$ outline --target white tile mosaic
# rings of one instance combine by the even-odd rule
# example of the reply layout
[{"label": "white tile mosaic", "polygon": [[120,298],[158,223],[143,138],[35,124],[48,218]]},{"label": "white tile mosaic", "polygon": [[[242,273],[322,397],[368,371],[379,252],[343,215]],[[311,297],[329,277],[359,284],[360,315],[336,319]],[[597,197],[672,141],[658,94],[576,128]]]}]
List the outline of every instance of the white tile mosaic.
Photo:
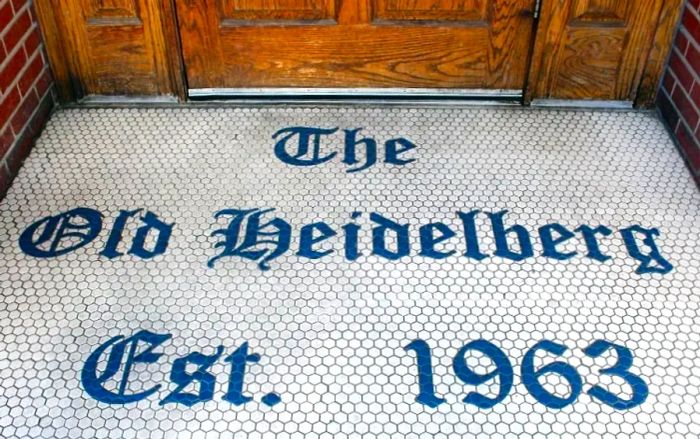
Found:
[{"label": "white tile mosaic", "polygon": [[[318,108],[102,109],[62,110],[53,117],[0,208],[0,437],[95,438],[538,437],[694,437],[700,430],[700,195],[662,126],[650,113],[508,109]],[[312,131],[278,131],[289,127],[340,128],[320,138],[316,164],[307,163],[315,156]],[[376,140],[376,163],[360,170],[374,144]]]}]

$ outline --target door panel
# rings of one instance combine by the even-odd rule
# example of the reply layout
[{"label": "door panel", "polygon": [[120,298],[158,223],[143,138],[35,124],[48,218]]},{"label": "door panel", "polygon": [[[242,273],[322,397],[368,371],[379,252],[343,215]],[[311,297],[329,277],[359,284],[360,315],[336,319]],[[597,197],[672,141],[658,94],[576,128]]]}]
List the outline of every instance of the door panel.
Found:
[{"label": "door panel", "polygon": [[218,2],[219,8],[219,14],[223,21],[230,20],[311,20],[330,19],[335,17],[335,0],[306,0],[292,1],[278,0],[274,1],[264,0],[222,0]]},{"label": "door panel", "polygon": [[289,87],[408,87],[523,89],[532,33],[534,0],[471,0],[457,1],[435,0],[279,0],[275,1],[249,0],[182,0],[177,2],[184,59],[190,88]]},{"label": "door panel", "polygon": [[[172,77],[166,51],[166,40],[163,29],[163,13],[159,2],[147,0],[51,0],[51,6],[61,30],[60,37],[65,48],[69,73],[77,88],[76,95],[100,94],[107,95],[153,95],[173,93]],[[39,1],[39,10],[45,10],[44,1]]]},{"label": "door panel", "polygon": [[441,0],[437,1],[433,0],[374,0],[373,4],[375,13],[374,15],[375,19],[398,20],[436,20],[461,21],[488,20],[488,0],[471,0],[459,1]]},{"label": "door panel", "polygon": [[86,16],[89,24],[96,24],[105,19],[133,19],[137,24],[141,23],[136,2],[132,0],[82,0],[83,7],[86,12]]},{"label": "door panel", "polygon": [[625,22],[627,17],[630,4],[630,1],[608,0],[578,0],[573,3],[570,20],[573,22],[580,21],[620,23],[621,24]]},{"label": "door panel", "polygon": [[628,100],[634,99],[652,42],[663,0],[551,0],[545,1],[538,33],[532,77],[535,98]]}]

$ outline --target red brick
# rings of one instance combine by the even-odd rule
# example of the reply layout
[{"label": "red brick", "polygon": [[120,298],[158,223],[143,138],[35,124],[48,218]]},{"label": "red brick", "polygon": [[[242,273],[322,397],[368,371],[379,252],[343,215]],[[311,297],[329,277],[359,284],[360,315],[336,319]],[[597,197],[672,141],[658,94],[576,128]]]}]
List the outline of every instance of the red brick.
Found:
[{"label": "red brick", "polygon": [[31,129],[35,138],[40,134],[49,118],[51,111],[54,107],[54,103],[53,96],[48,93],[41,101],[30,123]]},{"label": "red brick", "polygon": [[12,0],[12,2],[11,2],[14,8],[14,11],[17,12],[21,10],[30,0]]},{"label": "red brick", "polygon": [[688,62],[693,70],[697,73],[700,73],[700,53],[693,44],[689,44],[685,58]]},{"label": "red brick", "polygon": [[13,143],[15,139],[14,135],[11,130],[9,126],[0,135],[0,162],[10,148]]},{"label": "red brick", "polygon": [[47,95],[39,105],[37,110],[34,116],[24,129],[17,139],[14,146],[6,156],[6,162],[11,175],[16,175],[22,163],[29,153],[35,141],[48,119],[54,104],[53,99],[51,95]]},{"label": "red brick", "polygon": [[10,176],[5,165],[0,160],[0,200],[3,198],[9,188],[11,181]]},{"label": "red brick", "polygon": [[675,132],[680,145],[693,171],[697,172],[700,168],[700,148],[694,138],[687,130],[683,124],[680,124]]},{"label": "red brick", "polygon": [[25,96],[36,80],[39,76],[43,68],[43,60],[40,53],[37,53],[34,58],[27,67],[23,73],[18,83],[18,86],[22,96]]},{"label": "red brick", "polygon": [[15,176],[20,168],[24,160],[28,156],[34,141],[34,135],[28,127],[19,135],[13,147],[6,156],[6,162],[11,176]]},{"label": "red brick", "polygon": [[26,61],[26,57],[23,50],[18,50],[12,57],[2,70],[0,73],[0,95],[5,93],[18,76]]},{"label": "red brick", "polygon": [[0,127],[4,126],[14,112],[17,106],[20,102],[20,95],[17,89],[13,88],[5,97],[0,105]]},{"label": "red brick", "polygon": [[692,88],[690,94],[690,99],[695,103],[699,105],[700,105],[700,85],[696,82]]},{"label": "red brick", "polygon": [[675,46],[682,55],[685,55],[687,48],[689,43],[687,38],[684,33],[679,31],[677,35],[676,39],[674,43]]},{"label": "red brick", "polygon": [[35,87],[38,96],[43,97],[53,82],[53,80],[50,69],[46,68],[40,76],[36,83]]},{"label": "red brick", "polygon": [[694,13],[692,13],[687,8],[684,12],[682,20],[682,25],[690,34],[692,37],[696,38],[700,37],[700,23]]},{"label": "red brick", "polygon": [[669,65],[672,71],[678,80],[685,90],[690,90],[694,82],[694,78],[692,74],[688,69],[680,56],[674,51],[671,56],[669,61]]},{"label": "red brick", "polygon": [[663,79],[662,84],[663,87],[670,96],[673,93],[676,82],[673,76],[670,72],[666,72]]},{"label": "red brick", "polygon": [[31,16],[32,22],[34,23],[38,23],[39,21],[36,12],[34,4],[34,2],[33,1],[30,5],[29,9]]},{"label": "red brick", "polygon": [[28,57],[30,57],[35,52],[39,45],[41,41],[41,36],[38,27],[34,27],[31,31],[30,35],[29,35],[25,41],[25,50]]},{"label": "red brick", "polygon": [[680,117],[672,103],[669,99],[664,92],[659,92],[657,99],[657,105],[663,117],[666,121],[669,127],[674,131],[678,123]]},{"label": "red brick", "polygon": [[0,30],[5,29],[14,16],[10,3],[8,2],[3,5],[0,9]]},{"label": "red brick", "polygon": [[11,123],[14,133],[19,135],[27,124],[32,114],[39,104],[39,100],[33,88],[30,93],[24,98],[20,106],[12,118]]},{"label": "red brick", "polygon": [[672,96],[672,99],[679,111],[682,117],[686,122],[689,127],[695,128],[698,122],[699,118],[697,111],[684,91],[679,87],[677,87]]},{"label": "red brick", "polygon": [[15,19],[6,32],[3,38],[4,45],[7,51],[11,52],[19,42],[26,34],[32,24],[29,12],[25,10],[20,16]]},{"label": "red brick", "polygon": [[55,103],[53,99],[52,95],[48,94],[39,104],[32,118],[17,136],[13,146],[5,156],[5,160],[11,176],[15,176],[22,163],[29,153],[38,136],[48,120]]}]

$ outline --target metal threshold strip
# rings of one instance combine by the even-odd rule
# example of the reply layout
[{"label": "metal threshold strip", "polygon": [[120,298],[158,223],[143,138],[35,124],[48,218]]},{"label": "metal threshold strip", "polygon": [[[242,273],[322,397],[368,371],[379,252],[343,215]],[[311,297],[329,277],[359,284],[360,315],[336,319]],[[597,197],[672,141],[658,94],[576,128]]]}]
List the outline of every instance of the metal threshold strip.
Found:
[{"label": "metal threshold strip", "polygon": [[[264,105],[290,104],[297,105],[346,105],[350,106],[365,105],[397,106],[416,105],[423,107],[440,107],[523,106],[523,94],[521,90],[511,89],[450,89],[408,88],[404,89],[392,88],[200,88],[188,90],[189,102],[197,106]],[[67,107],[92,107],[175,106],[180,105],[175,96],[162,96],[90,95]],[[578,109],[585,110],[630,110],[634,108],[632,101],[548,99],[535,99],[529,104],[533,107]]]},{"label": "metal threshold strip", "polygon": [[301,101],[312,99],[347,100],[351,101],[362,100],[418,100],[422,101],[459,100],[521,101],[523,95],[522,90],[516,89],[455,89],[433,88],[285,88],[201,88],[189,89],[188,93],[189,99],[196,100],[245,99],[268,100],[284,100]]}]

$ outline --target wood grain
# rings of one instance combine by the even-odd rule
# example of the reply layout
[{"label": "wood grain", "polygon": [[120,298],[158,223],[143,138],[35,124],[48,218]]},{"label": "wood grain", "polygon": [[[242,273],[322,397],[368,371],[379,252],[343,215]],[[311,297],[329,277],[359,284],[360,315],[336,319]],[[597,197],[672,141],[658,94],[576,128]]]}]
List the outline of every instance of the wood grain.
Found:
[{"label": "wood grain", "polygon": [[[169,58],[169,47],[173,40],[166,39],[165,30],[164,3],[160,1],[143,0],[38,0],[37,9],[42,11],[42,27],[51,34],[52,42],[46,45],[52,47],[52,64],[58,73],[57,80],[62,97],[72,99],[92,94],[117,95],[161,95],[178,93],[178,85],[172,70],[173,64]],[[49,19],[49,15],[53,15],[53,25]],[[61,55],[65,59],[56,61]],[[59,45],[62,49],[62,55],[58,50]]]},{"label": "wood grain", "polygon": [[663,0],[552,0],[544,2],[541,19],[538,28],[528,89],[527,98],[634,100],[641,78],[646,59],[651,47]]},{"label": "wood grain", "polygon": [[35,0],[34,5],[43,36],[44,44],[52,71],[58,94],[59,102],[64,103],[72,102],[84,94],[81,89],[81,81],[74,74],[75,70],[73,62],[73,51],[66,44],[58,12],[54,10],[50,0]]},{"label": "wood grain", "polygon": [[635,102],[635,107],[648,108],[654,105],[659,84],[666,65],[666,61],[671,49],[675,30],[683,9],[683,0],[668,0],[663,2],[651,47],[642,75]]},{"label": "wood grain", "polygon": [[489,0],[463,0],[459,1],[441,0],[373,0],[373,15],[375,19],[409,21],[426,20],[449,21],[467,21],[484,20],[488,19]]},{"label": "wood grain", "polygon": [[164,39],[163,41],[165,54],[167,61],[167,74],[170,79],[169,82],[171,89],[168,94],[174,94],[180,102],[184,103],[187,99],[187,87],[184,63],[177,19],[175,0],[161,0],[162,9],[161,20]]},{"label": "wood grain", "polygon": [[558,98],[571,99],[580,99],[582,95],[589,99],[608,99],[616,94],[616,81],[624,43],[625,32],[624,28],[609,29],[604,33],[594,28],[582,27],[584,28],[568,28],[565,38],[567,42],[562,52],[559,66],[560,72],[566,72],[557,76],[554,86],[558,91]]},{"label": "wood grain", "polygon": [[572,22],[580,21],[597,22],[624,22],[629,7],[631,3],[627,1],[613,0],[576,0],[572,7]]},{"label": "wood grain", "polygon": [[[525,101],[531,98],[606,99],[636,100],[637,106],[652,104],[682,6],[682,0],[543,0],[542,16],[537,25],[537,38],[532,49],[534,0],[83,0],[35,0],[35,4],[61,100],[67,102],[88,94],[175,94],[184,101],[188,87],[353,87],[522,88],[533,50]],[[174,17],[177,8],[179,25]]]},{"label": "wood grain", "polygon": [[[236,6],[241,10],[243,2],[230,0],[177,0],[179,22],[189,86],[193,88],[228,87],[406,87],[522,89],[524,85],[532,34],[534,0],[474,0],[452,1],[400,0],[347,0],[332,2],[284,1],[285,9],[273,7],[276,3],[245,1],[248,8],[257,7],[255,17],[249,17],[245,23],[229,21]],[[290,15],[288,10],[307,11],[313,5],[319,11],[325,5],[325,15],[317,15],[317,20],[297,20],[304,15]],[[323,21],[331,11],[337,14],[336,22]],[[335,2],[337,10],[328,9]]]},{"label": "wood grain", "polygon": [[85,16],[89,19],[98,18],[138,18],[137,3],[131,0],[84,0],[83,5]]},{"label": "wood grain", "polygon": [[176,0],[180,38],[184,63],[186,68],[188,85],[190,89],[196,86],[199,77],[206,75],[208,87],[224,87],[224,61],[219,32],[214,30],[220,26],[219,13],[217,0]]},{"label": "wood grain", "polygon": [[[367,87],[374,86],[417,87],[435,85],[446,87],[486,87],[488,60],[485,48],[490,37],[485,29],[464,28],[448,31],[427,27],[345,28],[335,27],[269,28],[263,33],[254,28],[246,27],[231,29],[222,36],[222,45],[226,47],[225,82],[228,87],[299,87]],[[207,78],[189,76],[192,87],[206,86]],[[285,50],[280,52],[280,40],[284,40]],[[348,51],[348,40],[353,42],[353,49]],[[473,44],[462,44],[466,39]]]},{"label": "wood grain", "polygon": [[497,9],[493,3],[489,15],[490,19],[488,52],[489,56],[489,74],[487,82],[487,88],[505,89],[524,89],[525,85],[527,72],[531,59],[531,51],[534,28],[533,19],[535,3],[525,0],[515,0],[501,4]]},{"label": "wood grain", "polygon": [[239,20],[311,20],[334,19],[336,15],[336,4],[335,0],[241,0],[218,0],[217,5],[219,10],[219,14],[222,19]]}]

